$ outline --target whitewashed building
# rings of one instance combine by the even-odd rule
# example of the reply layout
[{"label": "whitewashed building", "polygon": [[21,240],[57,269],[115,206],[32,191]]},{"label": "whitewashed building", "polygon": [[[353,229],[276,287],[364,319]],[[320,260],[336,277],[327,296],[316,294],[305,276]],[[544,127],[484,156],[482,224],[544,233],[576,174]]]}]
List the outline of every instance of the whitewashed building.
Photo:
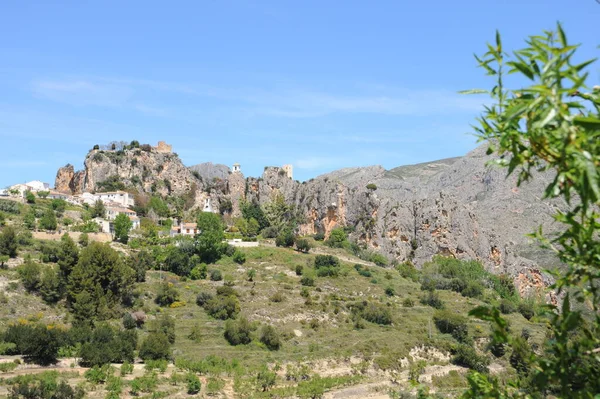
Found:
[{"label": "whitewashed building", "polygon": [[96,200],[99,199],[105,202],[113,202],[119,204],[124,207],[134,206],[134,200],[133,196],[129,193],[124,191],[116,191],[114,192],[110,192],[96,193],[95,196]]}]

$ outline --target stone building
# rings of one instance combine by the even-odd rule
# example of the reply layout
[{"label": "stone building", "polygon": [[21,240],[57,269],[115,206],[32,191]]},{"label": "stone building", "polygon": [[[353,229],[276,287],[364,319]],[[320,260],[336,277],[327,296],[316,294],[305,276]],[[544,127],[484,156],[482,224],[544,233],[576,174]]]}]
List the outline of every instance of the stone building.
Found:
[{"label": "stone building", "polygon": [[160,153],[171,153],[172,151],[172,145],[167,144],[165,141],[159,141],[156,147],[156,151]]},{"label": "stone building", "polygon": [[287,164],[282,166],[282,170],[286,173],[287,177],[293,180],[293,167],[291,164]]}]

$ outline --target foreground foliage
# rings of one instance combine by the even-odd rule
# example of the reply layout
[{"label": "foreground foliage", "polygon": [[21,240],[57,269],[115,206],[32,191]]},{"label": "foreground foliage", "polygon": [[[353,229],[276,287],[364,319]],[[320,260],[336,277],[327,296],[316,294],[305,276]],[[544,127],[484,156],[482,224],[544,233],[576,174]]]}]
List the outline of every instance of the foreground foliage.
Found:
[{"label": "foreground foliage", "polygon": [[[549,330],[543,351],[530,351],[525,340],[511,333],[508,323],[497,308],[478,307],[471,314],[494,323],[493,343],[507,345],[512,351],[511,362],[520,374],[506,386],[501,386],[495,379],[476,372],[469,377],[470,390],[464,394],[465,398],[545,397],[550,394],[565,398],[592,398],[600,392],[600,243],[598,239],[600,194],[600,89],[597,85],[591,93],[586,92],[587,69],[595,60],[576,63],[574,56],[578,46],[569,44],[560,24],[555,31],[529,37],[526,47],[509,55],[503,50],[500,35],[496,34],[496,43],[488,46],[489,51],[477,59],[480,66],[497,79],[491,91],[472,90],[490,95],[494,103],[487,107],[476,128],[479,137],[490,142],[488,153],[498,153],[497,163],[508,168],[508,174],[518,174],[518,184],[531,180],[538,171],[551,173],[555,176],[544,192],[545,198],[563,198],[568,206],[568,211],[555,213],[554,217],[563,227],[559,235],[550,238],[540,229],[532,235],[544,246],[553,250],[568,267],[564,273],[553,272],[556,281],[552,287],[562,299],[562,305],[548,305],[544,308]],[[531,82],[530,86],[512,90],[506,87],[507,74],[515,73]]]}]

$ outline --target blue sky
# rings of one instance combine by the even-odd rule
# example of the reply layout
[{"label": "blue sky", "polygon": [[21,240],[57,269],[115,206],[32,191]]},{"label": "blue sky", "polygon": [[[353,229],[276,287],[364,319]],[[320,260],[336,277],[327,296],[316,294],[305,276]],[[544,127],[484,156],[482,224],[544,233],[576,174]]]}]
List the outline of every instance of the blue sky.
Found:
[{"label": "blue sky", "polygon": [[[473,59],[473,53],[482,53],[497,28],[502,32],[506,49],[522,45],[524,37],[551,28],[560,19],[571,41],[583,43],[581,58],[598,56],[600,4],[594,0],[362,1],[119,1],[5,1],[0,4],[0,187],[37,178],[53,183],[57,168],[69,162],[80,168],[85,154],[94,144],[120,140],[153,143],[166,139],[187,165],[210,161],[229,165],[240,161],[244,174],[258,176],[266,165],[294,164],[296,178],[303,180],[341,167],[380,164],[387,168],[464,154],[477,145],[469,127],[478,114],[484,98],[456,95],[457,90],[489,86]],[[597,64],[590,77],[594,84],[600,81],[600,70]]]}]

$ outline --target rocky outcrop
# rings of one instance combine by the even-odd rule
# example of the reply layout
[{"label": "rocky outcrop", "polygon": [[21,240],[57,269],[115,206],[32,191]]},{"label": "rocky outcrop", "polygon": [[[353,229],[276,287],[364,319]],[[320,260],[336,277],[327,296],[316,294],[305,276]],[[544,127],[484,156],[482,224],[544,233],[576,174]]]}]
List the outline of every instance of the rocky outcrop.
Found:
[{"label": "rocky outcrop", "polygon": [[197,173],[203,181],[212,181],[215,179],[227,180],[230,170],[228,166],[221,164],[214,164],[211,162],[206,162],[189,167],[190,171]]},{"label": "rocky outcrop", "polygon": [[68,164],[63,167],[59,168],[55,180],[55,186],[54,186],[57,191],[64,192],[73,192],[72,187],[73,182],[75,173],[73,165]]},{"label": "rocky outcrop", "polygon": [[181,161],[177,155],[163,148],[143,146],[143,148],[135,148],[116,151],[112,150],[93,150],[88,153],[84,162],[85,169],[75,173],[71,165],[60,168],[57,174],[55,185],[58,189],[67,189],[74,194],[84,192],[93,192],[101,190],[106,187],[103,183],[113,180],[123,183],[128,189],[161,195],[183,195],[191,191],[202,190],[203,185]]},{"label": "rocky outcrop", "polygon": [[161,152],[153,148],[112,151],[93,150],[86,157],[84,170],[76,173],[70,164],[59,170],[56,181],[56,189],[63,190],[68,187],[71,192],[95,191],[107,180],[115,176],[129,188],[161,195],[183,195],[192,192],[196,207],[202,207],[209,203],[213,211],[224,210],[231,201],[231,217],[240,216],[242,200],[265,205],[279,195],[296,207],[303,220],[299,227],[300,234],[324,233],[327,237],[333,228],[342,226],[350,228],[352,238],[396,261],[412,260],[418,267],[438,253],[462,259],[479,259],[491,271],[516,276],[524,270],[540,269],[557,264],[556,259],[530,242],[525,235],[541,225],[546,232],[554,229],[552,213],[566,205],[559,200],[542,201],[541,196],[551,176],[539,175],[530,183],[517,187],[515,177],[506,178],[506,170],[488,165],[491,158],[485,154],[485,144],[463,157],[400,167],[388,171],[380,166],[341,169],[301,183],[291,179],[282,167],[266,167],[261,178],[245,178],[240,171],[231,172],[225,165],[201,164],[189,169],[184,166],[176,155],[168,151]]}]

